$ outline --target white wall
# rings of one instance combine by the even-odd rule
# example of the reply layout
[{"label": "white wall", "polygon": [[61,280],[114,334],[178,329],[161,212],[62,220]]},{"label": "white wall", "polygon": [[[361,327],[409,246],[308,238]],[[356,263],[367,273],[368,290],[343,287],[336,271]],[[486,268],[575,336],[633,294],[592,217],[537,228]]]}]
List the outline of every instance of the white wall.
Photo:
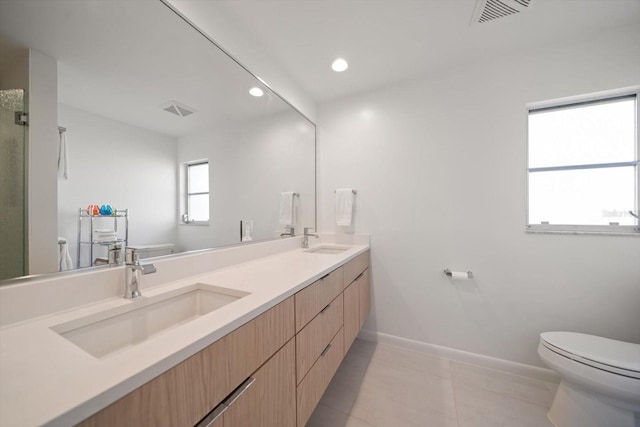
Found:
[{"label": "white wall", "polygon": [[[178,220],[177,193],[176,138],[146,130],[65,105],[58,104],[59,125],[67,128],[66,134],[69,157],[69,180],[57,180],[59,190],[57,206],[59,213],[58,234],[67,238],[74,265],[76,261],[78,209],[91,204],[108,204],[117,209],[129,209],[129,244],[175,243]],[[109,218],[97,224],[97,228],[112,228],[113,221]],[[89,258],[83,258],[85,267]]]},{"label": "white wall", "polygon": [[29,50],[29,72],[28,109],[29,113],[28,140],[28,187],[29,191],[27,204],[28,214],[28,274],[48,273],[57,271],[58,262],[57,225],[57,185],[55,180],[57,167],[57,60],[34,50]]},{"label": "white wall", "polygon": [[[640,343],[640,237],[531,234],[525,233],[526,173],[526,103],[640,84],[640,28],[628,28],[576,42],[563,43],[453,70],[448,73],[319,105],[319,166],[321,231],[334,231],[333,190],[338,187],[357,187],[355,232],[371,232],[374,307],[365,329],[542,367],[536,352],[539,332],[551,330],[577,331]],[[476,280],[452,283],[442,274],[444,269],[473,270]]]},{"label": "white wall", "polygon": [[274,62],[260,40],[251,37],[249,33],[241,29],[224,8],[224,4],[215,2],[198,2],[179,0],[168,0],[172,5],[220,45],[253,73],[267,83],[270,87],[304,114],[311,120],[315,122],[317,115],[317,106],[315,101],[293,78]]},{"label": "white wall", "polygon": [[222,127],[216,127],[208,131],[180,139],[178,146],[178,158],[181,163],[204,159],[209,159],[210,179],[210,226],[183,225],[179,227],[179,242],[186,251],[239,243],[240,239],[239,220],[254,220],[253,240],[261,240],[278,236],[284,229],[278,222],[280,192],[288,191],[299,192],[301,197],[294,199],[296,233],[300,234],[303,227],[313,227],[315,222],[314,177],[314,131],[312,126],[295,112],[288,112],[247,123],[237,123]]}]

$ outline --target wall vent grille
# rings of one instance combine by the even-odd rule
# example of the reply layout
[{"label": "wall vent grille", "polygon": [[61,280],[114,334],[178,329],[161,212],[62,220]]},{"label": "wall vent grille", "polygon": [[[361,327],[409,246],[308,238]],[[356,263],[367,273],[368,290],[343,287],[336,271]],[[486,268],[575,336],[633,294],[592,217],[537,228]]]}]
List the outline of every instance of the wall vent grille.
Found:
[{"label": "wall vent grille", "polygon": [[477,23],[483,23],[516,14],[527,9],[530,5],[532,0],[478,0],[472,21],[472,24]]}]

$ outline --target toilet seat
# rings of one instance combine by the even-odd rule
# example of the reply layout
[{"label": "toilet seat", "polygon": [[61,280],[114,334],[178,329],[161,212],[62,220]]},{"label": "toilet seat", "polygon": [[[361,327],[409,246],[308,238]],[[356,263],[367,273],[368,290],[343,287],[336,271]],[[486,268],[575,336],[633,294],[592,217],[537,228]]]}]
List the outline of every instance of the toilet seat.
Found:
[{"label": "toilet seat", "polygon": [[541,334],[541,344],[549,350],[561,356],[606,372],[640,380],[640,345],[618,341],[590,335],[570,332],[546,332]]}]

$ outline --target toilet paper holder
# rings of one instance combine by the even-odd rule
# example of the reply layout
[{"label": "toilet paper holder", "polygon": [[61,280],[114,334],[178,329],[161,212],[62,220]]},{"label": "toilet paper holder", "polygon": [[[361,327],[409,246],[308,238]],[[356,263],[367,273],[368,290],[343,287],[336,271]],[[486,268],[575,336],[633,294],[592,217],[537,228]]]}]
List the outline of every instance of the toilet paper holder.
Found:
[{"label": "toilet paper holder", "polygon": [[445,269],[444,272],[445,275],[450,278],[465,279],[470,279],[474,277],[473,273],[469,270],[465,272],[463,272],[453,271],[449,269]]}]

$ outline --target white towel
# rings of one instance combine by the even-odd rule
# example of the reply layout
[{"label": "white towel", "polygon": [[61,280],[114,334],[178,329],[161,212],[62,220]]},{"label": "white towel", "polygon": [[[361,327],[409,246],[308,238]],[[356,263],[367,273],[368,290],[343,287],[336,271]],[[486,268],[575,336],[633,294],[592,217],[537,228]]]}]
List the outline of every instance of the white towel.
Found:
[{"label": "white towel", "polygon": [[284,192],[280,194],[280,197],[279,224],[283,226],[293,226],[293,200],[294,192]]},{"label": "white towel", "polygon": [[59,140],[58,161],[58,177],[65,180],[69,178],[68,155],[68,151],[66,137],[66,132],[60,132]]},{"label": "white towel", "polygon": [[352,221],[353,209],[353,204],[354,194],[351,188],[336,189],[335,212],[337,226],[350,226]]},{"label": "white towel", "polygon": [[59,267],[59,271],[64,271],[73,269],[73,266],[66,239],[62,237],[58,237],[59,250],[58,261]]}]

